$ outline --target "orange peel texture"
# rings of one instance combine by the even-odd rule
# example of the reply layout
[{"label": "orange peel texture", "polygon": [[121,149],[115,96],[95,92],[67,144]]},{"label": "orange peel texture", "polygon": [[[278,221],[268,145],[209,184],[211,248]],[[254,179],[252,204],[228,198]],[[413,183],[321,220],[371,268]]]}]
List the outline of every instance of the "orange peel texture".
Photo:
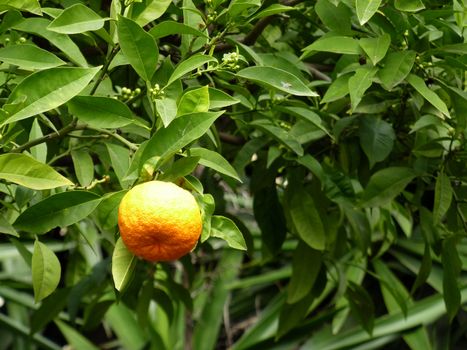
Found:
[{"label": "orange peel texture", "polygon": [[202,230],[202,221],[199,207],[193,195],[188,191],[170,182],[156,181],[149,181],[135,186],[125,194],[119,206],[118,215],[118,224],[122,240],[128,249],[135,255],[149,261],[169,261],[178,259],[189,252],[195,247]]}]

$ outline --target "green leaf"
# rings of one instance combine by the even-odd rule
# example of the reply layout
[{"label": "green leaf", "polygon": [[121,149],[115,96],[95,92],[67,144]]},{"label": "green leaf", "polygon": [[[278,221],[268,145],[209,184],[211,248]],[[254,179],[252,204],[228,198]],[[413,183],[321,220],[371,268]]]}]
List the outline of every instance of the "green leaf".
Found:
[{"label": "green leaf", "polygon": [[209,91],[209,103],[210,101],[209,109],[215,109],[227,107],[236,104],[240,102],[241,101],[229,95],[223,91],[218,89],[212,88],[210,86]]},{"label": "green leaf", "polygon": [[199,138],[207,132],[213,123],[223,112],[207,112],[205,113],[198,113],[190,114],[177,118],[166,128],[160,128],[151,138],[147,144],[141,156],[139,169],[141,169],[144,163],[151,158],[157,156],[166,159],[173,155],[191,142]]},{"label": "green leaf", "polygon": [[194,171],[198,164],[200,157],[190,156],[186,156],[188,157],[183,157],[174,162],[170,168],[162,174],[161,174],[160,178],[166,181],[172,182],[180,178],[190,174]]},{"label": "green leaf", "polygon": [[220,238],[226,241],[228,245],[232,248],[242,250],[247,250],[247,248],[243,235],[234,222],[230,219],[222,216],[214,215],[211,219],[211,236],[214,237]]},{"label": "green leaf", "polygon": [[203,225],[202,226],[202,231],[200,240],[202,244],[204,242],[211,236],[211,219],[215,209],[215,202],[214,197],[210,194],[203,194],[201,203],[200,204]]},{"label": "green leaf", "polygon": [[146,81],[150,81],[156,70],[158,61],[159,51],[155,39],[135,22],[122,16],[118,16],[118,34],[120,47],[126,57],[139,76]]},{"label": "green leaf", "polygon": [[324,24],[330,29],[334,32],[341,34],[346,34],[350,32],[351,26],[351,18],[352,14],[349,8],[344,3],[340,2],[337,5],[328,0],[319,0],[316,2],[315,9],[316,13]]},{"label": "green leaf", "polygon": [[91,126],[97,128],[119,128],[131,124],[134,120],[134,115],[127,105],[120,101],[112,98],[99,96],[76,96],[67,103],[70,113],[77,117],[78,119]]},{"label": "green leaf", "polygon": [[402,192],[407,185],[415,178],[415,173],[412,168],[400,167],[389,167],[378,171],[372,175],[367,186],[363,192],[361,205],[365,207],[376,207],[385,205]]},{"label": "green leaf", "polygon": [[89,31],[97,31],[103,27],[107,19],[101,17],[90,8],[82,4],[78,3],[67,8],[56,18],[47,27],[48,30],[64,34],[74,34],[83,33]]},{"label": "green leaf", "polygon": [[420,267],[418,271],[416,279],[413,284],[411,289],[411,293],[409,294],[413,295],[418,288],[424,284],[427,280],[431,272],[432,266],[432,262],[431,251],[429,243],[425,243],[424,255],[423,256]]},{"label": "green leaf", "polygon": [[121,200],[127,191],[122,191],[109,193],[102,197],[102,199],[98,205],[96,209],[97,217],[99,223],[104,230],[113,230],[117,227],[118,221],[118,208]]},{"label": "green leaf", "polygon": [[112,256],[112,275],[115,287],[119,292],[123,292],[128,285],[133,276],[133,273],[137,262],[137,258],[127,249],[121,238],[117,239]]},{"label": "green leaf", "polygon": [[371,86],[373,82],[373,78],[378,70],[374,67],[370,68],[371,67],[363,67],[357,69],[354,75],[350,78],[348,82],[349,86],[349,90],[352,108],[354,111],[358,105],[363,97],[367,89]]},{"label": "green leaf", "polygon": [[363,25],[370,20],[373,15],[375,14],[379,7],[382,1],[383,0],[356,0],[356,9],[358,20],[359,18],[360,25]]},{"label": "green leaf", "polygon": [[17,9],[17,10],[29,12],[40,16],[42,15],[40,4],[38,0],[4,0],[0,1],[0,11],[5,11],[13,9]]},{"label": "green leaf", "polygon": [[394,0],[394,5],[397,10],[408,12],[416,12],[425,8],[425,6],[422,1],[423,0]]},{"label": "green leaf", "polygon": [[238,175],[236,171],[224,157],[218,153],[204,148],[190,148],[189,152],[190,156],[199,157],[199,163],[212,169],[222,174],[226,175],[235,179],[241,182],[241,180]]},{"label": "green leaf", "polygon": [[443,296],[449,320],[451,323],[459,310],[461,303],[461,295],[458,283],[458,279],[460,275],[462,265],[459,256],[456,245],[456,237],[450,237],[445,239],[443,243],[442,256],[441,254],[443,269]]},{"label": "green leaf", "polygon": [[450,206],[452,200],[453,194],[453,189],[452,189],[449,177],[443,172],[440,172],[436,178],[435,191],[434,203],[433,208],[433,223],[436,225],[441,222],[442,219],[447,212]]},{"label": "green leaf", "polygon": [[396,137],[395,133],[391,124],[379,118],[372,116],[362,117],[359,119],[360,123],[359,131],[360,143],[369,160],[371,169],[376,163],[385,159],[392,151]]},{"label": "green leaf", "polygon": [[143,0],[141,1],[137,1],[132,4],[131,18],[142,27],[151,22],[157,19],[163,15],[169,6],[173,2],[170,0]]},{"label": "green leaf", "polygon": [[166,127],[176,118],[177,114],[177,105],[175,100],[170,98],[163,98],[161,99],[157,99],[155,102],[157,112],[161,119],[163,123],[164,127]]},{"label": "green leaf", "polygon": [[253,7],[260,7],[261,5],[261,1],[259,0],[232,0],[229,7],[227,12],[228,14],[231,18],[235,18],[239,16],[244,11]]},{"label": "green leaf", "polygon": [[418,76],[410,73],[406,79],[409,84],[418,92],[431,104],[443,114],[450,119],[450,115],[447,107],[443,100],[433,91],[427,87],[423,79]]},{"label": "green leaf", "polygon": [[190,72],[201,67],[206,64],[210,62],[216,62],[217,64],[217,59],[211,56],[204,55],[200,54],[196,54],[181,62],[176,66],[169,79],[166,86],[168,86],[178,79]]},{"label": "green leaf", "polygon": [[278,14],[290,11],[295,10],[295,8],[290,6],[286,6],[281,4],[272,4],[266,8],[256,13],[250,20],[251,21],[261,18]]},{"label": "green leaf", "polygon": [[322,252],[309,247],[309,245],[302,242],[299,243],[293,254],[292,269],[292,276],[291,276],[287,291],[287,303],[292,304],[298,302],[311,292],[321,268],[322,260]]},{"label": "green leaf", "polygon": [[64,322],[57,320],[56,319],[55,323],[69,344],[75,349],[79,349],[98,350],[99,348],[97,347],[75,329],[70,326]]},{"label": "green leaf", "polygon": [[0,49],[0,61],[8,64],[17,66],[22,69],[27,70],[35,70],[46,69],[55,67],[66,64],[65,62],[50,52],[42,49],[34,45],[26,44],[19,45],[11,45],[1,48]]},{"label": "green leaf", "polygon": [[27,231],[32,233],[41,234],[45,233],[56,227],[65,227],[73,224],[87,217],[97,206],[101,200],[99,196],[91,192],[81,191],[69,191],[55,194],[33,205],[20,214],[13,225],[19,229]]},{"label": "green leaf", "polygon": [[6,103],[13,103],[22,98],[26,97],[19,110],[1,123],[0,127],[50,110],[60,106],[68,101],[83,90],[93,78],[100,69],[99,67],[89,69],[85,68],[58,67],[37,72],[27,77],[19,83],[11,93]]},{"label": "green leaf", "polygon": [[164,21],[157,24],[150,29],[148,33],[152,35],[156,39],[164,37],[171,35],[180,34],[180,35],[184,34],[196,36],[206,37],[206,34],[194,28],[179,22],[171,21]]},{"label": "green leaf", "polygon": [[76,176],[81,186],[88,186],[92,181],[94,177],[94,166],[92,158],[88,152],[83,150],[72,150],[71,154]]},{"label": "green leaf", "polygon": [[301,58],[308,56],[314,51],[329,52],[341,54],[360,55],[362,52],[359,41],[353,38],[345,36],[330,36],[328,37],[321,38],[315,41],[310,45],[303,49],[304,53],[303,53]]},{"label": "green leaf", "polygon": [[18,23],[14,24],[13,28],[16,30],[37,35],[44,38],[66,55],[71,61],[82,67],[86,67],[88,66],[85,58],[76,44],[72,41],[68,35],[54,32],[47,30],[50,21],[44,18],[30,17]]},{"label": "green leaf", "polygon": [[322,99],[321,98],[321,103],[327,103],[335,101],[340,99],[346,96],[349,92],[349,85],[348,83],[351,76],[350,74],[346,74],[340,76],[331,83]]},{"label": "green leaf", "polygon": [[313,197],[306,191],[303,188],[299,187],[295,189],[289,189],[290,193],[290,197],[288,201],[288,210],[294,226],[300,238],[308,244],[312,248],[321,251],[325,249],[326,237],[324,226],[319,213],[316,207]]},{"label": "green leaf", "polygon": [[188,91],[183,94],[178,104],[177,112],[177,116],[193,113],[202,112],[208,112],[210,103],[209,98],[209,91],[207,85],[200,88]]},{"label": "green leaf", "polygon": [[274,125],[270,120],[266,119],[259,119],[250,123],[250,125],[257,127],[264,131],[294,152],[298,155],[302,156],[304,152],[302,147],[300,144],[292,135],[282,128]]},{"label": "green leaf", "polygon": [[36,240],[34,244],[34,249],[32,257],[32,283],[33,285],[35,302],[40,301],[50,295],[56,288],[60,280],[61,270],[61,266],[59,261],[54,252],[44,244]]},{"label": "green leaf", "polygon": [[389,46],[391,42],[391,36],[386,33],[376,38],[363,38],[359,40],[360,45],[365,53],[367,54],[371,61],[373,65],[375,65],[384,58],[388,50]]},{"label": "green leaf", "polygon": [[388,54],[382,63],[384,67],[378,71],[378,75],[383,85],[387,90],[391,90],[400,83],[404,80],[411,70],[415,61],[416,53],[410,50],[405,51],[397,52],[392,52]]},{"label": "green leaf", "polygon": [[[45,142],[34,146],[30,148],[30,152],[33,157],[37,160],[42,163],[46,163],[47,159],[47,145]],[[34,119],[31,128],[29,135],[29,141],[30,141],[43,137],[42,129],[41,128],[39,124],[38,119]]]},{"label": "green leaf", "polygon": [[316,112],[309,108],[288,106],[283,107],[277,107],[277,109],[283,111],[303,120],[311,123],[319,129],[327,134],[332,137],[327,129],[320,116]]},{"label": "green leaf", "polygon": [[106,142],[105,145],[108,151],[111,160],[111,164],[118,179],[122,188],[127,188],[130,182],[123,180],[129,168],[130,164],[130,152],[127,148],[117,144]]},{"label": "green leaf", "polygon": [[33,334],[37,332],[42,329],[50,322],[66,307],[67,299],[69,295],[69,288],[57,290],[51,295],[43,300],[39,308],[32,313],[31,318],[31,333]]},{"label": "green leaf", "polygon": [[0,233],[8,234],[17,237],[19,237],[19,235],[14,228],[1,212],[0,215]]},{"label": "green leaf", "polygon": [[236,76],[242,78],[255,82],[268,88],[273,88],[293,95],[302,96],[318,96],[318,94],[309,89],[301,80],[294,75],[286,71],[274,67],[264,66],[254,66],[245,68],[237,72]]},{"label": "green leaf", "polygon": [[362,326],[369,335],[373,334],[375,312],[375,308],[373,300],[367,290],[360,285],[349,281],[346,292],[346,296],[350,306],[353,314],[358,318]]},{"label": "green leaf", "polygon": [[74,184],[71,181],[61,175],[51,167],[37,161],[29,156],[22,154],[4,154],[0,156],[0,178],[23,186],[29,188],[36,190],[50,189],[62,186],[70,186]]}]

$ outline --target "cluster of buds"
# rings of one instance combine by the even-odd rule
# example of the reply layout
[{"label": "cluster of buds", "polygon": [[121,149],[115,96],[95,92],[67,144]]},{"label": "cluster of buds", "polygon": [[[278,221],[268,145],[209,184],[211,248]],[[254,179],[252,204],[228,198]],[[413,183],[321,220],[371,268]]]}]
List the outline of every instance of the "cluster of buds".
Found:
[{"label": "cluster of buds", "polygon": [[[23,44],[27,42],[27,39],[25,37],[22,37],[18,38],[15,42],[15,44]],[[4,39],[5,45],[9,44],[11,40],[11,39],[7,37],[7,38]]]},{"label": "cluster of buds", "polygon": [[156,83],[152,88],[149,88],[150,97],[153,99],[151,100],[155,100],[164,96],[165,93],[164,92],[159,85],[159,84]]},{"label": "cluster of buds", "polygon": [[234,70],[238,70],[240,67],[238,63],[241,57],[238,52],[231,52],[223,55],[222,59],[222,63],[221,66],[228,69]]},{"label": "cluster of buds", "polygon": [[126,101],[132,99],[137,96],[141,93],[141,89],[140,88],[136,88],[133,90],[130,89],[126,87],[122,87],[120,93],[121,93],[120,98],[121,100]]},{"label": "cluster of buds", "polygon": [[210,12],[209,12],[207,16],[207,20],[210,22],[215,22],[216,19],[218,14],[217,11],[212,11]]}]

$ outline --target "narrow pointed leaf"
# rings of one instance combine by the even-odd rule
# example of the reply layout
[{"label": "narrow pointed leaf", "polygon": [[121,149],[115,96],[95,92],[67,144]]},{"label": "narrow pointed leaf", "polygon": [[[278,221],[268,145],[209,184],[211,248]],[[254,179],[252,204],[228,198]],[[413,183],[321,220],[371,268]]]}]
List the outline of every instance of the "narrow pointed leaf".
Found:
[{"label": "narrow pointed leaf", "polygon": [[34,249],[32,257],[32,279],[35,301],[37,302],[49,296],[56,288],[60,280],[61,270],[60,262],[53,251],[44,244],[36,240],[34,244]]},{"label": "narrow pointed leaf", "polygon": [[47,29],[56,32],[66,34],[74,34],[83,33],[89,31],[96,31],[100,29],[104,26],[106,20],[93,11],[92,9],[82,4],[78,3],[67,8],[57,17],[51,22]]},{"label": "narrow pointed leaf", "polygon": [[390,90],[396,86],[404,80],[411,70],[415,61],[416,53],[410,50],[399,52],[393,52],[387,55],[385,59],[381,63],[385,66],[378,71],[378,75],[383,85],[386,89]]},{"label": "narrow pointed leaf", "polygon": [[240,250],[247,250],[246,242],[245,241],[243,235],[236,225],[231,219],[221,216],[216,215],[211,217],[211,236],[214,237],[220,238],[226,241],[228,245],[232,248]]},{"label": "narrow pointed leaf", "polygon": [[410,74],[406,79],[409,84],[418,92],[431,104],[437,109],[444,115],[450,119],[449,111],[445,103],[437,94],[427,87],[423,79],[416,75]]},{"label": "narrow pointed leaf", "polygon": [[114,249],[112,257],[112,275],[115,287],[119,292],[123,292],[125,288],[131,280],[136,265],[137,259],[126,247],[123,242],[121,238],[119,238],[116,243]]},{"label": "narrow pointed leaf", "polygon": [[199,163],[212,169],[222,174],[226,175],[235,179],[241,182],[241,180],[238,175],[236,171],[224,157],[220,154],[214,151],[209,150],[204,148],[190,148],[190,155],[192,156],[199,157]]},{"label": "narrow pointed leaf", "polygon": [[19,45],[12,45],[0,48],[0,62],[2,62],[17,66],[22,69],[27,70],[35,70],[52,68],[66,64],[65,62],[50,52],[42,49],[34,45],[26,44]]},{"label": "narrow pointed leaf", "polygon": [[433,221],[435,225],[439,223],[447,212],[451,203],[453,195],[453,189],[452,189],[449,177],[443,172],[440,172],[436,178],[435,191],[434,203],[433,210]]},{"label": "narrow pointed leaf", "polygon": [[217,64],[217,59],[211,56],[204,55],[198,54],[193,56],[183,61],[178,65],[176,66],[169,79],[166,85],[168,86],[178,79],[190,72],[201,67],[210,62],[216,62]]},{"label": "narrow pointed leaf", "polygon": [[375,14],[379,7],[382,1],[383,0],[356,0],[356,8],[357,16],[361,25],[363,25],[370,20],[373,15]]}]

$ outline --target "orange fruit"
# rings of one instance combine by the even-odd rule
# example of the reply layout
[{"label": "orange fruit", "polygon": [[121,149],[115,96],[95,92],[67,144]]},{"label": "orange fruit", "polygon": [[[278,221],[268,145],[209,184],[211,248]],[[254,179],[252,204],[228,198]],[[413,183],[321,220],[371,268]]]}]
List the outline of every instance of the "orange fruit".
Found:
[{"label": "orange fruit", "polygon": [[122,240],[128,249],[135,255],[149,261],[166,261],[175,260],[190,252],[196,244],[202,231],[202,223],[200,209],[193,195],[188,191],[170,182],[156,181],[151,181],[134,186],[124,195],[119,206],[118,215],[118,224]]}]

